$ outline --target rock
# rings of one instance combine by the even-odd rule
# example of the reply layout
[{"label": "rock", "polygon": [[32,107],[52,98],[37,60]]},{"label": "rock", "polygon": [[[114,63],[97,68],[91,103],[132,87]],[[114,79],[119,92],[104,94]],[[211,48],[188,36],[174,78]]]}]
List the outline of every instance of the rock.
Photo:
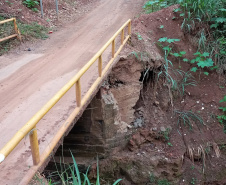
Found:
[{"label": "rock", "polygon": [[158,106],[160,104],[158,103],[160,102],[156,101],[155,100],[154,105]]},{"label": "rock", "polygon": [[142,107],[141,107],[136,110],[143,113],[144,112],[144,108]]},{"label": "rock", "polygon": [[171,132],[172,131],[172,127],[171,126],[167,126],[167,129]]},{"label": "rock", "polygon": [[138,126],[137,122],[132,123],[134,124],[134,128],[138,128]]},{"label": "rock", "polygon": [[142,127],[143,120],[139,118],[137,118],[134,122],[134,126],[135,128],[140,127]]},{"label": "rock", "polygon": [[120,61],[125,61],[127,58],[127,56],[125,55],[121,56],[120,57]]},{"label": "rock", "polygon": [[161,125],[160,130],[163,132],[167,131],[166,130],[166,128],[162,126]]},{"label": "rock", "polygon": [[153,131],[157,131],[157,127],[153,127],[152,129]]}]

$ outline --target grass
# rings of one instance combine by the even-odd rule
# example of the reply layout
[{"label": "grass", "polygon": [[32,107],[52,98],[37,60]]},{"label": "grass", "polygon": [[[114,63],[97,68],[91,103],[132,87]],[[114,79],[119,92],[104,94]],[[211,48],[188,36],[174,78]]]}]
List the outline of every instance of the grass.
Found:
[{"label": "grass", "polygon": [[[182,123],[184,126],[188,126],[191,131],[193,128],[193,123],[197,123],[197,122],[201,124],[201,125],[205,125],[203,119],[199,116],[191,111],[182,111],[176,110],[174,111],[176,115],[177,113],[178,115],[178,126],[181,126]],[[200,127],[197,124],[198,128]]]},{"label": "grass", "polygon": [[[73,164],[68,164],[68,165],[61,162],[60,163],[60,168],[59,170],[56,164],[56,167],[57,171],[50,174],[50,175],[48,178],[49,185],[63,184],[64,185],[89,185],[94,184],[98,185],[102,184],[100,182],[99,163],[98,158],[97,159],[97,169],[96,182],[92,184],[88,176],[89,170],[89,166],[88,169],[87,168],[86,173],[81,173],[79,170],[78,165],[72,153],[71,153]],[[117,179],[113,184],[113,185],[117,185],[122,179]],[[54,179],[60,179],[58,180],[52,180]]]},{"label": "grass", "polygon": [[206,52],[210,53],[210,57],[215,61],[215,65],[217,65],[217,69],[220,74],[223,74],[225,70],[224,65],[226,65],[226,36],[225,38],[226,32],[226,0],[148,0],[143,7],[146,11],[146,13],[150,13],[156,11],[174,4],[179,4],[180,8],[175,9],[173,13],[179,13],[180,17],[183,17],[183,21],[181,25],[181,29],[186,33],[190,33],[192,34],[197,33],[196,35],[198,47],[198,51],[202,52]]},{"label": "grass", "polygon": [[[48,38],[47,31],[48,33],[48,28],[45,27],[35,22],[28,24],[22,22],[18,20],[17,21],[17,25],[21,33],[22,39],[23,41],[27,40],[38,39],[44,39]],[[16,45],[19,45],[19,40],[18,42],[16,38],[13,39],[7,40],[0,43],[0,56],[7,52],[13,47]],[[1,38],[2,38],[6,37],[15,33],[14,28],[13,22],[11,21],[0,26],[0,32]],[[0,21],[6,19],[5,17],[0,16]]]},{"label": "grass", "polygon": [[171,185],[171,183],[166,179],[158,179],[154,176],[153,172],[151,175],[150,173],[150,181],[151,185]]},{"label": "grass", "polygon": [[48,28],[47,28],[43,26],[38,24],[39,23],[34,22],[30,24],[26,24],[19,22],[18,25],[18,27],[20,31],[23,38],[26,39],[34,38],[39,39],[44,39],[48,38],[47,31],[48,33]]}]

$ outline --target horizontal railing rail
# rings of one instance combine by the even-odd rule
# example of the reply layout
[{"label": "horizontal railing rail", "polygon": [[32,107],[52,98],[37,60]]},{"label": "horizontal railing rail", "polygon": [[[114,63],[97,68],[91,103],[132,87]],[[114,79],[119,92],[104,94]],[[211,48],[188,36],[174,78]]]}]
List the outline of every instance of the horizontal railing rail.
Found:
[{"label": "horizontal railing rail", "polygon": [[2,38],[0,38],[0,42],[2,42],[9,39],[16,37],[17,37],[17,39],[21,41],[21,35],[16,23],[16,18],[10,18],[12,19],[8,19],[1,21],[0,20],[0,25],[8,22],[13,21],[14,25],[15,34],[13,34],[9,36]]},{"label": "horizontal railing rail", "polygon": [[[100,84],[103,79],[105,74],[107,73],[115,59],[120,52],[127,41],[130,37],[131,33],[131,20],[129,19],[110,39],[93,57],[65,86],[37,112],[10,140],[0,151],[0,164],[7,157],[26,135],[29,134],[32,156],[34,166],[31,168],[30,173],[22,182],[30,180],[38,169],[44,162],[51,153],[56,145],[72,123],[75,118],[87,103],[94,91]],[[66,92],[75,85],[76,92],[76,107],[68,118],[58,131],[48,146],[40,156],[39,152],[39,148],[37,132],[36,125],[47,113],[66,93]],[[99,76],[86,93],[82,99],[81,95],[81,86],[80,79],[86,72],[98,59],[98,74]],[[103,70],[102,60],[102,56],[103,52],[107,49],[109,45],[112,45],[112,55],[110,60],[107,64]],[[121,45],[115,53],[116,43],[116,37],[121,33]],[[129,35],[125,36],[125,30],[128,26],[128,34]]]}]

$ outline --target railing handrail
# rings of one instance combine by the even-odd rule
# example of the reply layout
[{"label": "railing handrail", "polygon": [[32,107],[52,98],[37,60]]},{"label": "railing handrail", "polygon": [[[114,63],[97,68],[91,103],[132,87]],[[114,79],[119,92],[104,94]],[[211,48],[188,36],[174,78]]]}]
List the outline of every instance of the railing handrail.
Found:
[{"label": "railing handrail", "polygon": [[[119,53],[129,38],[131,34],[131,20],[129,19],[109,40],[89,61],[62,89],[56,93],[56,95],[47,102],[28,122],[13,136],[10,140],[0,151],[0,163],[4,161],[4,160],[13,150],[26,135],[29,134],[30,139],[33,162],[35,166],[40,166],[43,161],[48,157],[47,155],[51,152],[57,143],[56,138],[53,144],[51,149],[48,149],[43,152],[43,156],[40,163],[38,140],[37,137],[37,130],[35,129],[37,124],[49,111],[66,93],[74,84],[76,87],[76,102],[77,106],[74,111],[69,117],[70,120],[74,119],[75,117],[81,109],[81,106],[84,106],[91,94],[98,85],[102,79],[104,74],[108,71],[115,58]],[[85,96],[81,99],[81,90],[80,79],[83,75],[92,65],[99,58],[98,66],[99,76],[89,89]],[[102,71],[102,54],[107,48],[112,43],[112,58],[108,63]],[[121,45],[115,54],[115,41],[116,37],[121,33]],[[67,128],[61,128],[54,137],[58,137],[57,138],[61,137],[69,126],[67,124]],[[126,38],[124,35],[124,29],[128,24],[128,35]]]},{"label": "railing handrail", "polygon": [[16,23],[16,18],[11,18],[9,19],[5,19],[7,20],[0,21],[0,25],[8,22],[13,21],[14,23],[14,29],[16,33],[17,34],[13,34],[11,35],[0,39],[0,42],[2,42],[11,38],[17,37],[17,39],[21,41],[21,35]]}]

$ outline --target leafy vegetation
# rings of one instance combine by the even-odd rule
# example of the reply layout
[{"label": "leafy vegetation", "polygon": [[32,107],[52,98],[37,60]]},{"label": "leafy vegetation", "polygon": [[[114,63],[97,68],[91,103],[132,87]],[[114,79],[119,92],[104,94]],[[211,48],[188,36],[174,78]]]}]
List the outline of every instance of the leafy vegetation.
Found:
[{"label": "leafy vegetation", "polygon": [[226,64],[226,36],[225,38],[226,32],[226,0],[158,0],[152,1],[154,0],[150,0],[146,2],[143,8],[145,9],[147,13],[153,12],[169,6],[175,4],[179,4],[181,8],[174,9],[174,13],[179,13],[179,17],[183,17],[183,22],[181,28],[184,32],[189,33],[197,33],[196,35],[198,46],[198,52],[203,53],[209,53],[209,58],[206,63],[210,63],[206,65],[210,65],[212,62],[209,60],[211,59],[215,61],[218,67],[218,70],[221,74],[225,70],[223,66]]},{"label": "leafy vegetation", "polygon": [[[91,183],[88,177],[89,167],[87,170],[85,174],[80,172],[78,166],[74,157],[72,153],[71,153],[73,161],[73,164],[71,165],[61,165],[60,169],[57,168],[57,171],[51,174],[48,178],[50,179],[49,181],[49,185],[61,184],[66,185],[72,185],[70,184],[77,185],[90,185],[94,183]],[[100,178],[99,171],[98,158],[97,161],[97,166],[96,185],[100,185]],[[113,184],[113,185],[117,185],[122,179],[117,179]],[[56,179],[56,176],[61,180],[54,182],[53,183],[51,179]]]},{"label": "leafy vegetation", "polygon": [[34,38],[39,39],[44,39],[48,38],[47,32],[48,30],[49,29],[43,26],[38,24],[39,23],[34,22],[30,24],[25,24],[21,22],[18,22],[18,27],[20,31],[22,36],[26,39]]},{"label": "leafy vegetation", "polygon": [[[193,127],[193,122],[195,123],[199,122],[202,125],[204,125],[204,122],[202,118],[196,114],[191,111],[183,111],[175,110],[174,112],[179,115],[178,118],[178,126],[182,126],[181,125],[182,122],[184,126],[188,126],[191,131]],[[198,128],[200,127],[197,124]]]},{"label": "leafy vegetation", "polygon": [[35,0],[24,0],[23,3],[25,5],[29,8],[33,8],[38,5],[39,5],[39,2]]},{"label": "leafy vegetation", "polygon": [[[225,134],[226,132],[226,106],[218,108],[221,109],[223,112],[223,114],[218,116],[218,119],[221,125],[223,125],[223,130]],[[222,103],[226,102],[226,94],[222,100],[220,100],[220,103]]]},{"label": "leafy vegetation", "polygon": [[166,179],[158,179],[154,176],[153,172],[151,175],[150,173],[150,181],[151,185],[171,185],[171,183]]},{"label": "leafy vegetation", "polygon": [[[179,62],[181,60],[183,55],[187,53],[184,51],[182,51],[178,53],[172,53],[171,50],[172,52],[174,42],[177,42],[181,40],[179,39],[175,39],[164,37],[159,39],[157,44],[163,49],[164,53],[164,55],[165,63],[163,64],[164,70],[160,71],[158,75],[159,76],[163,75],[166,79],[167,83],[169,84],[171,89],[175,91],[180,91],[178,92],[182,95],[184,95],[185,86],[192,85],[192,86],[196,86],[196,82],[194,78],[190,72],[185,72],[182,70],[176,69],[178,70],[176,70],[170,67],[173,66],[172,62],[167,58],[169,57],[167,56],[172,55],[178,58],[179,58]],[[169,70],[171,70],[174,76],[170,75]],[[182,60],[186,60],[188,59],[184,59]]]},{"label": "leafy vegetation", "polygon": [[36,8],[39,4],[39,2],[35,0],[24,0],[23,3],[24,5],[31,9],[33,10],[31,11],[38,12],[38,9]]},{"label": "leafy vegetation", "polygon": [[[49,29],[35,22],[28,24],[24,23],[19,20],[17,20],[17,25],[20,31],[22,38],[22,40],[29,40],[34,38],[37,39],[44,39],[48,38],[47,32],[48,30]],[[14,25],[12,21],[10,22],[9,22],[2,24],[0,28],[0,32],[1,38],[3,38],[13,34],[15,34]],[[19,42],[18,43],[17,39],[10,39],[12,40],[7,40],[5,41],[0,43],[0,55],[4,54],[5,53],[10,50],[13,46],[18,44]],[[5,19],[4,17],[0,16],[0,21]]]}]

